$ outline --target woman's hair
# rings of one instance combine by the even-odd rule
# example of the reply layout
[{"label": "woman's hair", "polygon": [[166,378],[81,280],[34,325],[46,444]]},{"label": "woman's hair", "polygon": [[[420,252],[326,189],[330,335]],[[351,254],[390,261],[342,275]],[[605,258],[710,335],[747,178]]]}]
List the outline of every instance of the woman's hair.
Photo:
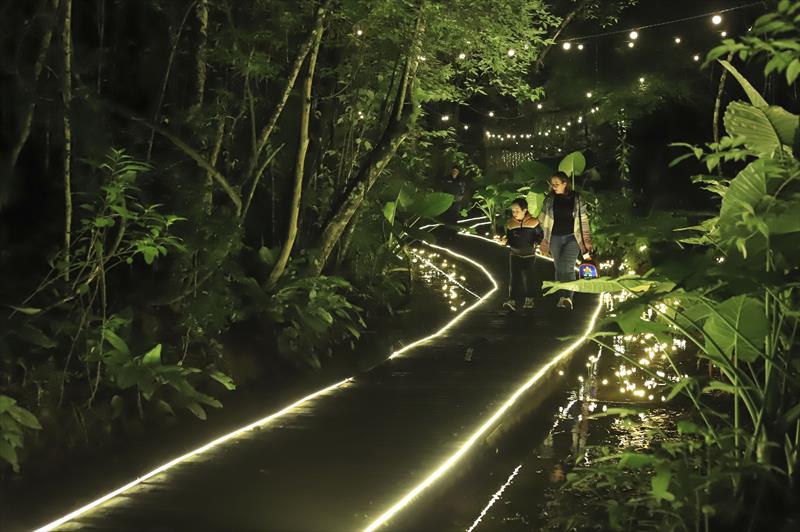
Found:
[{"label": "woman's hair", "polygon": [[515,205],[515,204],[519,207],[524,210],[528,210],[528,204],[525,198],[520,197],[515,199],[511,202],[511,205]]}]

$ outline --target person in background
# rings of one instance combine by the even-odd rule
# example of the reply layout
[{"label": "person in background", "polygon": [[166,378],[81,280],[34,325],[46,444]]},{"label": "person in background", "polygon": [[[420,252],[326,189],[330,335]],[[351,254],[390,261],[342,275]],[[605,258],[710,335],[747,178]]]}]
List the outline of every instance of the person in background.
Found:
[{"label": "person in background", "polygon": [[[564,172],[558,171],[550,179],[552,192],[545,197],[540,216],[540,220],[543,232],[543,239],[539,250],[544,254],[549,254],[554,258],[555,281],[576,281],[575,263],[580,253],[585,259],[591,255],[592,246],[587,209],[579,194],[571,189],[568,176]],[[573,306],[573,291],[558,290],[558,307],[571,310]]]},{"label": "person in background", "polygon": [[445,179],[445,191],[453,195],[454,199],[451,207],[448,211],[448,217],[454,221],[459,219],[463,200],[466,190],[466,183],[462,175],[459,167],[454,165]]},{"label": "person in background", "polygon": [[516,198],[511,205],[511,217],[505,224],[505,236],[496,236],[496,240],[509,247],[509,292],[508,299],[504,302],[503,307],[512,312],[521,307],[525,309],[532,309],[534,305],[534,295],[540,288],[536,282],[534,271],[536,245],[541,239],[541,230],[539,226],[539,220],[529,213],[527,201],[523,198]]}]

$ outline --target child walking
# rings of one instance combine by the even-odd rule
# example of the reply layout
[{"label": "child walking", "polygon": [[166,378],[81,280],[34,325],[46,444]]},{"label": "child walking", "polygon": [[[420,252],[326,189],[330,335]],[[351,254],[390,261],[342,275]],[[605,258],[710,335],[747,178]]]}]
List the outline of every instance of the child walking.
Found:
[{"label": "child walking", "polygon": [[511,205],[511,217],[505,224],[505,236],[495,237],[498,241],[509,248],[509,286],[508,299],[504,302],[503,307],[512,312],[520,308],[530,310],[534,305],[534,296],[540,289],[540,280],[536,279],[534,271],[536,245],[541,241],[542,231],[538,219],[529,214],[527,201],[523,198],[516,198]]}]

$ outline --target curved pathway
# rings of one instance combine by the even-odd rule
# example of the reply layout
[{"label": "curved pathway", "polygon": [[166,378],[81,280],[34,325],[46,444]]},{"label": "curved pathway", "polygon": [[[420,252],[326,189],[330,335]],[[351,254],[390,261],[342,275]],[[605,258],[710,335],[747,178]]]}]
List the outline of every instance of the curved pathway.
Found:
[{"label": "curved pathway", "polygon": [[[392,520],[403,512],[414,512],[414,502],[425,497],[427,488],[451,475],[470,460],[470,452],[484,445],[512,413],[536,393],[541,380],[550,378],[580,342],[566,342],[562,337],[587,333],[599,311],[598,297],[578,297],[569,321],[553,307],[551,298],[538,303],[533,316],[507,316],[498,311],[508,289],[505,284],[506,254],[502,248],[474,238],[455,237],[440,253],[461,254],[476,267],[476,274],[495,278],[498,282],[440,332],[393,354],[391,359],[356,377],[339,383],[177,459],[64,518],[41,529],[166,530],[223,530],[330,531],[392,528]],[[542,260],[537,263],[538,274],[551,279],[553,265]]]}]

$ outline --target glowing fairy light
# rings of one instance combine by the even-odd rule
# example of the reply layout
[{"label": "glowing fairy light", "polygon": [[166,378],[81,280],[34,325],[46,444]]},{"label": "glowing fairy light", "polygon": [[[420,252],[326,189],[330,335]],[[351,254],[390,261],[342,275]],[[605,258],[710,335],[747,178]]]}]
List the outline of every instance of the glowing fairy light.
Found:
[{"label": "glowing fairy light", "polygon": [[633,41],[639,38],[639,34],[638,32],[634,30],[629,33],[629,38]]},{"label": "glowing fairy light", "polygon": [[360,37],[361,35],[362,37],[364,33],[363,30],[359,29],[356,31],[356,35]]},{"label": "glowing fairy light", "polygon": [[629,48],[633,48],[635,47],[635,43],[633,41],[629,41],[631,42],[628,42],[628,46]]},{"label": "glowing fairy light", "polygon": [[441,118],[441,120],[445,122],[448,121],[449,121],[450,118],[449,115],[443,115]]},{"label": "glowing fairy light", "polygon": [[[581,337],[557,354],[525,383],[514,392],[505,403],[496,410],[492,416],[488,419],[437,468],[422,481],[409,491],[397,502],[382,514],[366,528],[364,532],[371,532],[386,524],[390,519],[407,506],[418,496],[456,464],[461,458],[497,421],[520,397],[555,366],[585,342],[596,323],[601,310],[603,298],[598,296],[597,304],[586,329]],[[465,236],[477,236],[475,235],[465,234]]]},{"label": "glowing fairy light", "polygon": [[582,44],[578,44],[577,48],[582,51],[584,49],[584,45]]},{"label": "glowing fairy light", "polygon": [[592,98],[593,94],[593,93],[589,91],[589,92],[586,93],[586,97],[588,98]]},{"label": "glowing fairy light", "polygon": [[342,387],[351,382],[353,378],[351,377],[313,393],[268,416],[216,439],[198,448],[168,462],[145,474],[133,481],[74,511],[38,529],[34,532],[44,532],[52,530],[66,523],[151,478],[193,457],[220,445],[244,433],[263,426],[272,421],[287,414],[315,398]]},{"label": "glowing fairy light", "polygon": [[645,78],[644,77],[640,77],[639,79],[639,83],[642,84],[646,83],[645,82]]},{"label": "glowing fairy light", "polygon": [[570,50],[572,46],[570,42],[565,42],[562,44],[562,48],[567,51]]},{"label": "glowing fairy light", "polygon": [[466,54],[462,52],[462,54],[461,52],[458,57],[461,61],[462,60],[466,59]]},{"label": "glowing fairy light", "polygon": [[543,108],[543,104],[539,103],[538,103],[536,107],[539,111],[540,110]]},{"label": "glowing fairy light", "polygon": [[468,130],[469,129],[469,125],[465,124],[464,123],[463,128],[464,130]]},{"label": "glowing fairy light", "polygon": [[493,111],[489,111],[488,116],[490,117],[494,117],[494,113]]},{"label": "glowing fairy light", "polygon": [[720,35],[724,38],[727,37],[727,33],[726,31],[722,31]]},{"label": "glowing fairy light", "polygon": [[718,25],[721,24],[722,20],[722,17],[719,15],[714,15],[711,20],[714,25]]},{"label": "glowing fairy light", "polygon": [[476,528],[488,511],[501,497],[506,488],[510,486],[522,467],[520,463],[514,470],[507,480],[491,498],[488,504],[483,509],[477,518],[466,532],[471,532]]},{"label": "glowing fairy light", "polygon": [[699,54],[695,54],[693,57],[693,60],[696,62],[700,61],[700,56]]},{"label": "glowing fairy light", "polygon": [[674,40],[675,44],[680,44],[682,41],[681,37],[675,37]]},{"label": "glowing fairy light", "polygon": [[516,51],[514,49],[510,49],[507,51],[507,55],[510,57],[514,57],[516,55]]}]

